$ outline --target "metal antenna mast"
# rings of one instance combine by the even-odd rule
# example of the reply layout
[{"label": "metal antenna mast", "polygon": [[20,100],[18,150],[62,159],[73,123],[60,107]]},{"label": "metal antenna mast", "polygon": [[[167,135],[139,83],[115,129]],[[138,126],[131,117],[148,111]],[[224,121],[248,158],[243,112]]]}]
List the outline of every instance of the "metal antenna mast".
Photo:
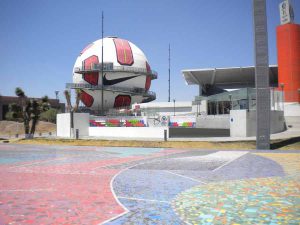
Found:
[{"label": "metal antenna mast", "polygon": [[103,10],[102,13],[102,42],[101,57],[101,88],[102,92],[101,97],[101,114],[103,117],[104,113],[104,104],[103,106],[104,100],[104,92],[103,87],[104,89],[103,80],[103,75],[104,77],[103,72],[103,47],[104,25],[104,19]]},{"label": "metal antenna mast", "polygon": [[168,48],[169,55],[168,60],[169,64],[168,73],[168,102],[170,102],[170,43],[169,45],[169,50]]}]

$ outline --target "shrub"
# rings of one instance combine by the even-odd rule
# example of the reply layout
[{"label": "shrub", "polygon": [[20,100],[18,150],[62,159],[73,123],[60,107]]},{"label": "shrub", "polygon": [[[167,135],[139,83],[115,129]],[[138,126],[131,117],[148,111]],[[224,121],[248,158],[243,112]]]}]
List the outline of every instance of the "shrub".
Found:
[{"label": "shrub", "polygon": [[58,110],[53,108],[50,108],[50,109],[42,113],[41,112],[40,119],[40,120],[49,122],[56,123],[56,116],[58,112]]}]

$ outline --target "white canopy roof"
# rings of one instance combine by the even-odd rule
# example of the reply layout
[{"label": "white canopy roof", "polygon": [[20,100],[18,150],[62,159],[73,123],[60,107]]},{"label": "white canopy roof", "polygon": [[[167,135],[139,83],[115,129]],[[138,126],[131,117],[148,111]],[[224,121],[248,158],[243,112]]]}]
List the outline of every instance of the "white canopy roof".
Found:
[{"label": "white canopy roof", "polygon": [[[255,87],[255,69],[254,65],[249,67],[242,67],[220,68],[196,69],[186,70],[182,70],[183,76],[185,80],[188,85],[199,85],[204,86],[208,84],[217,86],[223,88],[228,89],[232,88]],[[269,69],[270,83],[271,86],[277,86],[278,78],[278,65],[270,65]]]}]

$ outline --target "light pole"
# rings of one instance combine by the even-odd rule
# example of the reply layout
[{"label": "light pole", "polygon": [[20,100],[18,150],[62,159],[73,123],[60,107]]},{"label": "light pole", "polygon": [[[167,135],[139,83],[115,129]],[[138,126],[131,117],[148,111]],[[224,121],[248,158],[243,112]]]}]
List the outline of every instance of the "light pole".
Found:
[{"label": "light pole", "polygon": [[173,99],[174,107],[174,117],[175,115],[175,101],[177,100]]},{"label": "light pole", "polygon": [[58,99],[58,97],[59,91],[55,91],[56,99],[57,101]]},{"label": "light pole", "polygon": [[168,89],[168,102],[170,102],[170,43],[169,46],[169,56],[168,60],[169,64],[168,73],[168,86],[169,84]]},{"label": "light pole", "polygon": [[104,100],[104,91],[103,88],[104,90],[103,78],[104,80],[103,75],[103,60],[104,62],[103,56],[104,58],[103,46],[104,30],[104,19],[103,10],[102,12],[102,37],[101,42],[102,40],[101,55],[101,116],[104,116],[104,106],[103,108]]}]

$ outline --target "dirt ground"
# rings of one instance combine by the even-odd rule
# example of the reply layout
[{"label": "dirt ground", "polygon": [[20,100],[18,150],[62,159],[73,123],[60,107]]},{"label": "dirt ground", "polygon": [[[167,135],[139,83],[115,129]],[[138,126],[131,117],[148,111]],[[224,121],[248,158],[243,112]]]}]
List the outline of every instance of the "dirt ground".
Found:
[{"label": "dirt ground", "polygon": [[[40,138],[36,138],[32,140],[16,140],[12,142],[23,144],[31,144],[54,145],[64,145],[87,146],[95,146],[118,147],[140,147],[163,148],[175,148],[198,149],[237,149],[235,150],[244,149],[256,149],[256,145],[254,141],[246,141],[224,142],[184,141],[127,141],[105,140],[82,140],[60,139],[52,139]],[[300,138],[290,138],[292,139],[280,140],[272,141],[271,145],[271,149],[290,150],[300,150]]]},{"label": "dirt ground", "polygon": [[[24,128],[23,123],[16,122],[12,121],[0,121],[0,135],[6,135],[8,136],[18,134],[23,134],[24,132]],[[36,129],[36,133],[41,133],[52,132],[56,130],[56,124],[51,123],[49,122],[39,121],[39,122]]]}]

